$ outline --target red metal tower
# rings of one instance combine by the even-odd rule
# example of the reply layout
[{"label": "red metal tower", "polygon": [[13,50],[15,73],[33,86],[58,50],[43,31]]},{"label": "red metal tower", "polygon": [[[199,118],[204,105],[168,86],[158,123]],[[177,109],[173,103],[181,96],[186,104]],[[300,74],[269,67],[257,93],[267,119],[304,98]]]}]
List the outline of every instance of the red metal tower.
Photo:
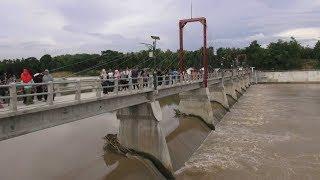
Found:
[{"label": "red metal tower", "polygon": [[207,24],[206,19],[205,17],[202,17],[198,18],[184,19],[179,21],[179,36],[180,42],[179,59],[180,73],[184,72],[185,70],[184,50],[183,45],[183,29],[187,23],[192,22],[198,22],[202,23],[203,27],[203,56],[204,74],[204,87],[207,87],[208,71],[208,63],[207,44]]}]

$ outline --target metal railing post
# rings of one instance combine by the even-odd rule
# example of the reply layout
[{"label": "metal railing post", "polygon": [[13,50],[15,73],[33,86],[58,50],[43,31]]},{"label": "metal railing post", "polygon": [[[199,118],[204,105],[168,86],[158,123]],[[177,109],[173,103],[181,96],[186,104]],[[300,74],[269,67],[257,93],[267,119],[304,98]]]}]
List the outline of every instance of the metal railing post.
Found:
[{"label": "metal railing post", "polygon": [[169,75],[169,86],[172,86],[173,84],[173,80],[172,75]]},{"label": "metal railing post", "polygon": [[11,83],[10,86],[9,90],[10,92],[9,91],[10,95],[10,109],[13,111],[17,111],[17,100],[18,102],[17,96],[17,92],[16,85],[15,83]]},{"label": "metal railing post", "polygon": [[76,89],[75,100],[80,101],[81,99],[81,81],[80,80],[76,82],[76,87],[75,85]]},{"label": "metal railing post", "polygon": [[254,74],[255,78],[255,84],[258,84],[258,80],[257,71],[255,69],[254,72],[255,76]]},{"label": "metal railing post", "polygon": [[60,90],[61,92],[61,86],[60,88],[61,84],[59,83],[54,85],[56,85],[56,89],[55,87],[56,91],[58,91],[58,93],[56,93],[56,96],[61,96]]},{"label": "metal railing post", "polygon": [[133,84],[132,77],[129,77],[129,83],[128,81],[129,88],[129,92],[132,92],[133,88]]},{"label": "metal railing post", "polygon": [[180,74],[179,77],[179,81],[180,79],[179,84],[182,84],[183,82],[183,77],[184,79],[183,74]]},{"label": "metal railing post", "polygon": [[166,76],[164,75],[162,76],[160,77],[162,77],[162,81],[161,85],[162,87],[166,85]]},{"label": "metal railing post", "polygon": [[47,86],[48,90],[48,96],[47,94],[48,97],[47,102],[49,105],[53,105],[54,93],[54,86],[52,81],[50,81]]},{"label": "metal railing post", "polygon": [[138,85],[135,85],[135,89],[136,87],[139,92],[140,89],[144,89],[144,77],[138,77],[137,81],[138,83]]},{"label": "metal railing post", "polygon": [[157,86],[159,85],[159,76],[155,76],[155,80],[154,89],[157,90]]},{"label": "metal railing post", "polygon": [[118,94],[119,88],[119,82],[117,78],[116,78],[114,82],[114,93],[117,94]]},{"label": "metal railing post", "polygon": [[102,96],[101,94],[103,86],[102,88],[102,85],[100,79],[97,79],[96,82],[96,97],[99,98]]},{"label": "metal railing post", "polygon": [[221,83],[224,88],[224,71],[221,71]]},{"label": "metal railing post", "polygon": [[154,80],[152,76],[151,75],[148,79],[148,87],[150,88],[154,88],[152,87],[153,83],[153,79]]},{"label": "metal railing post", "polygon": [[178,82],[179,75],[176,75],[175,73],[174,77],[173,84],[177,84]]}]

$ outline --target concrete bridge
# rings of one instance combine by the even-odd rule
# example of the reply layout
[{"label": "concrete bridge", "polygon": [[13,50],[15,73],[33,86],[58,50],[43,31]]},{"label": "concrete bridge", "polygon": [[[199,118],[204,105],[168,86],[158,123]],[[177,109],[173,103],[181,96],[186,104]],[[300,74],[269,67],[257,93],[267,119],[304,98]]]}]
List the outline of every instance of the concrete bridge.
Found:
[{"label": "concrete bridge", "polygon": [[[17,89],[24,84],[11,84],[0,88],[10,88],[10,96],[1,99],[10,99],[9,107],[4,108],[0,112],[0,140],[7,139],[51,127],[93,116],[109,112],[115,112],[120,122],[120,127],[118,136],[119,142],[124,146],[139,151],[150,154],[161,162],[167,169],[172,170],[170,157],[165,139],[159,124],[162,119],[162,114],[158,99],[172,95],[179,94],[181,101],[179,107],[179,111],[184,114],[189,115],[198,116],[213,129],[218,122],[214,117],[210,102],[215,101],[227,109],[229,109],[227,95],[237,100],[237,93],[243,93],[253,80],[251,71],[245,71],[229,70],[229,71],[210,73],[208,80],[208,87],[204,88],[202,75],[192,76],[165,76],[154,78],[153,77],[141,79],[128,79],[128,85],[120,85],[118,80],[114,80],[114,86],[102,87],[100,80],[71,81],[53,82],[46,84],[33,84],[48,86],[48,92],[39,94],[17,95]],[[28,96],[44,95],[48,95],[48,102],[36,102],[34,105],[26,106],[19,103],[18,99]],[[111,88],[112,92],[105,94],[102,93],[103,88]],[[61,95],[54,100],[54,95]]]}]

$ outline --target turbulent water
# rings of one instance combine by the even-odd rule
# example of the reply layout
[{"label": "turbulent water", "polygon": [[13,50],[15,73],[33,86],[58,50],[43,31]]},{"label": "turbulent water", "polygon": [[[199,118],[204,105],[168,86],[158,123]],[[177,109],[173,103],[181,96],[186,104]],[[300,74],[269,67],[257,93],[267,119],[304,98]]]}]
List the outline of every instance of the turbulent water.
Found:
[{"label": "turbulent water", "polygon": [[[235,180],[267,179],[296,180],[305,179],[316,180],[320,178],[320,85],[295,84],[291,85],[282,84],[274,85],[257,85],[249,88],[237,103],[228,95],[229,104],[234,105],[230,112],[226,114],[226,110],[218,103],[212,103],[212,107],[215,113],[214,118],[221,120],[215,131],[210,132],[209,128],[199,119],[192,117],[177,117],[174,110],[178,107],[179,101],[178,95],[160,100],[164,118],[161,123],[166,139],[177,179],[190,179],[205,180],[216,179]],[[130,156],[126,157],[103,151],[105,143],[104,136],[111,133],[117,133],[119,124],[114,114],[105,114],[33,133],[19,137],[0,142],[0,180],[34,180],[55,179],[68,180],[72,179],[83,180],[91,179],[96,180],[118,179],[122,180],[149,179],[165,179],[149,161],[140,157]]]},{"label": "turbulent water", "polygon": [[240,99],[223,119],[216,129],[207,138],[200,148],[194,154],[178,173],[178,179],[227,179],[225,180],[242,179],[246,180],[255,179],[262,179],[301,180],[305,179],[316,180],[320,178],[320,85],[316,84],[311,85],[301,84],[281,84],[277,85],[258,85],[250,88]]}]

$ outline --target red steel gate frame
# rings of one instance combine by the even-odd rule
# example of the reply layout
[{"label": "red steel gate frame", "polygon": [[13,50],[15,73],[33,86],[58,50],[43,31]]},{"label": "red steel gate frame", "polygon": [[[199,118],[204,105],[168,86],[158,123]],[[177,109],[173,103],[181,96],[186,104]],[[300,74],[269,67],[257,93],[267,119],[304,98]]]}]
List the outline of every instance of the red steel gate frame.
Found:
[{"label": "red steel gate frame", "polygon": [[186,25],[187,23],[192,22],[199,22],[203,24],[203,56],[204,74],[204,79],[203,81],[204,87],[207,87],[208,75],[208,63],[207,44],[207,24],[206,19],[205,17],[202,17],[198,18],[184,19],[179,21],[179,34],[180,44],[179,59],[180,73],[186,72],[185,71],[185,62],[184,57],[183,38],[183,29]]}]

